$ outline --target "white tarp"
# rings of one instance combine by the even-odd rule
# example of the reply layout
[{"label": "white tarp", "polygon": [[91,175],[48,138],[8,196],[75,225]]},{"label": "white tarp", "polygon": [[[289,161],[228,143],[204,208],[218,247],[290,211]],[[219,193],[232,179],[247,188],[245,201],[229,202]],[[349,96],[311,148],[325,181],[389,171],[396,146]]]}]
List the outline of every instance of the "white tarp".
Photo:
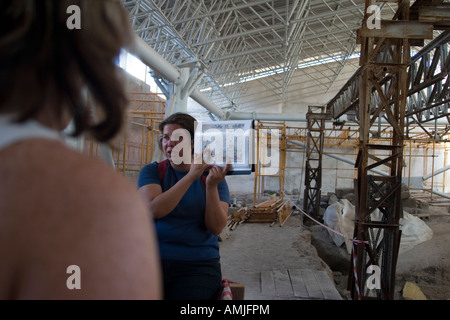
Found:
[{"label": "white tarp", "polygon": [[[328,231],[335,244],[339,247],[345,242],[347,253],[350,254],[352,249],[352,240],[354,232],[355,208],[347,199],[341,199],[328,206],[323,216],[324,224],[337,232]],[[400,254],[412,248],[418,244],[432,238],[433,232],[421,219],[404,211],[403,216],[399,222],[402,232],[400,246]],[[372,221],[380,221],[381,215],[377,208],[372,214]],[[374,236],[375,240],[377,236],[375,232]],[[380,228],[378,232],[383,232]],[[382,234],[380,233],[379,235],[381,239]]]}]

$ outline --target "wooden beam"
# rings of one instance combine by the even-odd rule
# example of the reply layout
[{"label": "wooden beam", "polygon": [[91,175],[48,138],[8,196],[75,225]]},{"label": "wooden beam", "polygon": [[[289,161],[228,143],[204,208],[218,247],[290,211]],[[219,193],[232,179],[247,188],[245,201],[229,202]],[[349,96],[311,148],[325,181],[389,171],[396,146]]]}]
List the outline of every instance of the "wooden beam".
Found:
[{"label": "wooden beam", "polygon": [[450,4],[445,4],[447,5],[443,5],[435,7],[423,7],[419,9],[419,21],[422,22],[431,23],[435,24],[440,25],[450,26]]},{"label": "wooden beam", "polygon": [[421,8],[439,6],[443,4],[443,0],[416,0],[410,8],[410,15],[409,20],[418,20],[419,15],[419,11]]},{"label": "wooden beam", "polygon": [[370,29],[365,26],[359,30],[359,34],[361,37],[382,38],[390,38],[413,39],[433,39],[433,26],[430,24],[413,21],[399,21],[381,20],[381,28],[377,29]]}]

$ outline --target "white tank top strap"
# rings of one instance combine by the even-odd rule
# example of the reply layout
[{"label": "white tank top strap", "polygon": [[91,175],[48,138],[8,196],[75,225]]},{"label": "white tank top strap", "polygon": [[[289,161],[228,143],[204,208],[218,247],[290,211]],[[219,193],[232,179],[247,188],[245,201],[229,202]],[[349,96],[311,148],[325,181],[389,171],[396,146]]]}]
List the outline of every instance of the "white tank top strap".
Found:
[{"label": "white tank top strap", "polygon": [[35,138],[53,139],[62,141],[62,137],[60,133],[42,125],[36,121],[32,120],[28,120],[22,123],[18,123],[14,122],[14,115],[0,115],[0,150],[1,150],[15,143],[25,140]]}]

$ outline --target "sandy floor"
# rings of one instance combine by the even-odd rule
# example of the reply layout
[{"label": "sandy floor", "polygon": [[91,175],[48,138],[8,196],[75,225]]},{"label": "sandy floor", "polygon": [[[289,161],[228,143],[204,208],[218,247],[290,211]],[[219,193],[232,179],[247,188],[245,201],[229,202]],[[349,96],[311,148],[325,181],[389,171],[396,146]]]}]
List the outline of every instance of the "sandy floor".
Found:
[{"label": "sandy floor", "polygon": [[[411,282],[418,286],[425,295],[428,300],[446,300],[450,299],[450,215],[439,213],[435,215],[431,214],[429,218],[424,220],[427,225],[433,230],[433,237],[429,240],[421,243],[409,250],[399,255],[398,259],[396,280],[395,299],[403,299],[402,290],[406,282]],[[333,275],[338,288],[342,295],[348,294],[346,287],[349,261],[349,257],[343,247],[339,249],[335,246],[327,232],[321,227],[311,225],[309,229],[312,235],[312,242],[317,249],[322,259],[327,262],[333,271]]]},{"label": "sandy floor", "polygon": [[446,300],[450,299],[450,215],[443,216],[437,215],[435,216],[431,215],[429,219],[425,221],[429,227],[433,230],[433,238],[420,244],[410,250],[400,255],[397,267],[397,287],[402,288],[405,281],[409,281],[414,283],[419,286],[422,291],[429,300]]},{"label": "sandy floor", "polygon": [[[319,270],[325,270],[330,276],[344,299],[348,299],[350,295],[346,288],[350,257],[343,246],[339,248],[333,242],[327,230],[305,218],[299,212],[294,212],[282,227],[277,224],[272,227],[265,223],[243,223],[234,230],[222,234],[223,241],[220,243],[223,277],[234,281],[249,284],[246,288],[246,299],[251,299],[254,294],[254,285],[249,282],[259,281],[251,276],[256,271],[271,270],[285,268],[293,268]],[[399,300],[403,299],[402,290],[407,281],[417,284],[428,300],[450,299],[450,214],[440,211],[435,214],[430,206],[430,215],[424,221],[433,231],[433,237],[429,240],[418,245],[400,255],[397,266],[395,299]]]},{"label": "sandy floor", "polygon": [[[229,237],[220,242],[221,261],[223,277],[232,281],[245,284],[245,300],[262,299],[260,288],[260,282],[259,273],[264,271],[295,269],[325,271],[332,278],[332,271],[324,261],[318,256],[317,251],[311,244],[311,234],[303,224],[300,214],[293,214],[282,227],[276,224],[270,228],[270,223],[243,223],[229,233]],[[264,296],[263,299],[270,299],[271,297]],[[273,296],[273,300],[281,297]]]}]

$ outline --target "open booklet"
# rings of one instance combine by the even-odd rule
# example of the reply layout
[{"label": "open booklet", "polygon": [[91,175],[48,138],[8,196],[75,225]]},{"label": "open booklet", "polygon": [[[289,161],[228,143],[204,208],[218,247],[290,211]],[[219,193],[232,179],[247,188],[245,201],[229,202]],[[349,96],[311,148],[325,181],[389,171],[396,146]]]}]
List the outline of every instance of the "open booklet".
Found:
[{"label": "open booklet", "polygon": [[225,166],[228,162],[231,166],[227,174],[230,175],[244,175],[254,173],[255,136],[254,131],[253,120],[231,120],[227,121],[197,122],[195,134],[194,153],[200,153],[207,148],[210,152],[204,155],[204,161],[214,164]]}]

